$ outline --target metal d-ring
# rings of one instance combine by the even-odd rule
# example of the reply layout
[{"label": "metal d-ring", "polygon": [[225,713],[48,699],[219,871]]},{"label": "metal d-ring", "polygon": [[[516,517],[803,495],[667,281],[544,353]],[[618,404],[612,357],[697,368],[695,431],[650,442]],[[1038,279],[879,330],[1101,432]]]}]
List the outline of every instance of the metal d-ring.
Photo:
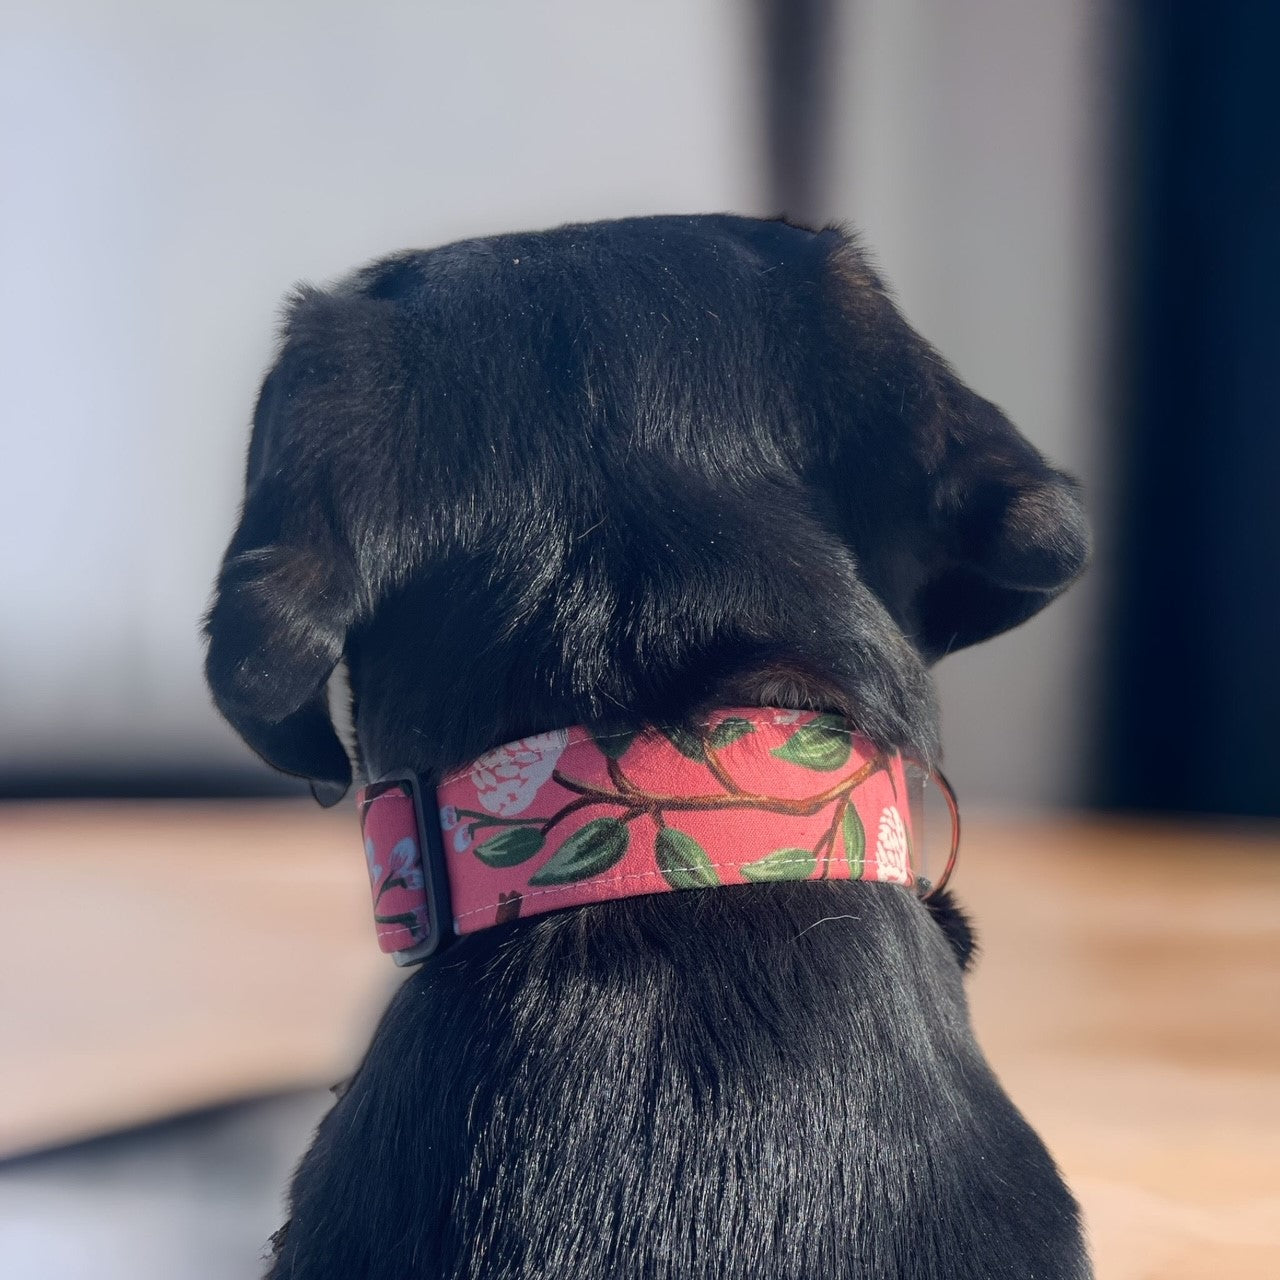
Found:
[{"label": "metal d-ring", "polygon": [[961,824],[957,798],[951,785],[943,773],[937,768],[930,770],[928,777],[937,783],[946,801],[951,819],[951,840],[947,861],[939,878],[934,883],[923,877],[919,877],[917,882],[920,900],[927,901],[943,890],[951,878],[957,861],[961,832]]}]

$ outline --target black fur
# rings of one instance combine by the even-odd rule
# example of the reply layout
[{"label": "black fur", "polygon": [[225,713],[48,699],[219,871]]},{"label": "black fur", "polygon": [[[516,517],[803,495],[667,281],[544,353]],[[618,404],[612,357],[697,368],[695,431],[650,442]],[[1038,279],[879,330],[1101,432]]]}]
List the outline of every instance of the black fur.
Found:
[{"label": "black fur", "polygon": [[[575,722],[606,729],[687,720],[716,704],[805,705],[845,713],[876,740],[933,760],[939,737],[927,666],[944,653],[1017,624],[1053,598],[1085,564],[1088,538],[1074,483],[1047,465],[995,407],[971,393],[900,317],[861,252],[841,233],[722,216],[638,219],[472,241],[377,262],[331,290],[298,292],[255,418],[243,511],[208,620],[210,685],[221,710],[262,757],[338,799],[352,773],[325,706],[325,681],[345,656],[353,694],[359,768],[368,776],[410,767],[431,778],[504,740]],[[271,1275],[301,1280],[516,1277],[915,1278],[1086,1277],[1074,1205],[1043,1148],[1000,1089],[971,1037],[960,979],[974,944],[959,910],[885,885],[803,883],[640,898],[515,922],[465,939],[423,967],[397,994],[360,1069],[300,1167]]]}]

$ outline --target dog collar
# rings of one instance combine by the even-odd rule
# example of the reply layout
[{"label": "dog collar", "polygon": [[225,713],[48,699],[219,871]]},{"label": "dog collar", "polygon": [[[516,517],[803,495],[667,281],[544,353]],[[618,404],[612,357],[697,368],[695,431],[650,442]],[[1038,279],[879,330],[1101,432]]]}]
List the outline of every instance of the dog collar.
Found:
[{"label": "dog collar", "polygon": [[[879,881],[928,891],[932,887],[913,872],[913,816],[904,757],[879,749],[837,716],[788,710],[751,708],[713,711],[698,733],[669,728],[605,735],[575,727],[542,733],[497,748],[442,779],[432,792],[415,774],[386,776],[357,794],[380,948],[402,965],[422,961],[451,937],[555,910],[638,895],[774,881],[823,879]],[[953,815],[952,860],[958,835],[953,798],[943,784]]]}]

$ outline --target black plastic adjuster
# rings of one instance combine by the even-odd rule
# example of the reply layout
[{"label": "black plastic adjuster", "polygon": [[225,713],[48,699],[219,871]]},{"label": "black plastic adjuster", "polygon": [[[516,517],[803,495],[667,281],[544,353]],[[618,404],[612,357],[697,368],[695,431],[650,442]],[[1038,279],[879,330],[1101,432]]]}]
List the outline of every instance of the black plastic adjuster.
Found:
[{"label": "black plastic adjuster", "polygon": [[453,941],[451,900],[443,844],[443,836],[435,804],[424,810],[422,781],[416,773],[388,774],[372,784],[382,790],[400,789],[412,799],[417,831],[417,845],[424,883],[427,931],[425,937],[413,947],[391,953],[396,966],[407,967],[420,963]]}]

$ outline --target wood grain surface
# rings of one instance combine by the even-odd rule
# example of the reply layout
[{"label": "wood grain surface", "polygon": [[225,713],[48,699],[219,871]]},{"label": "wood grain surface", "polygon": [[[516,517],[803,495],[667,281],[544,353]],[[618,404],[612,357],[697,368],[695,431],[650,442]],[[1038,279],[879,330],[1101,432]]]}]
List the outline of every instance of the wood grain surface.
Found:
[{"label": "wood grain surface", "polygon": [[[970,987],[979,1039],[1014,1098],[1048,1142],[1083,1203],[1101,1280],[1253,1280],[1280,1272],[1280,834],[1207,823],[1167,825],[981,815],[970,819],[955,887],[977,922],[984,951]],[[15,804],[0,808],[0,1152],[13,1155],[200,1106],[287,1087],[333,1082],[350,1069],[398,976],[374,946],[359,839],[350,812],[322,813],[308,803]]]}]

